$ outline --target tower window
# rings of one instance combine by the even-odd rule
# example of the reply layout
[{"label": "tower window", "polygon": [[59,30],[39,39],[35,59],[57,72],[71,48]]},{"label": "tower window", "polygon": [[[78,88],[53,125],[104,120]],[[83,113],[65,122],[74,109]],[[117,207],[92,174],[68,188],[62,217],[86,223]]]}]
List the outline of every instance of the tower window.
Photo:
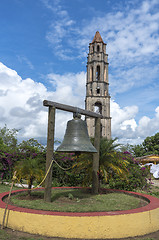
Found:
[{"label": "tower window", "polygon": [[100,50],[100,48],[98,44],[97,46],[97,52],[101,51]]},{"label": "tower window", "polygon": [[97,94],[100,94],[100,89],[101,88],[97,87]]},{"label": "tower window", "polygon": [[100,128],[100,135],[102,138],[102,128],[103,128],[101,123]]},{"label": "tower window", "polygon": [[99,81],[100,79],[100,66],[98,64],[96,71],[96,80]]},{"label": "tower window", "polygon": [[104,80],[106,83],[106,65],[104,68]]},{"label": "tower window", "polygon": [[94,106],[94,112],[101,114],[102,114],[102,104],[100,102],[96,102]]},{"label": "tower window", "polygon": [[93,80],[93,67],[90,67],[90,82],[94,81]]}]

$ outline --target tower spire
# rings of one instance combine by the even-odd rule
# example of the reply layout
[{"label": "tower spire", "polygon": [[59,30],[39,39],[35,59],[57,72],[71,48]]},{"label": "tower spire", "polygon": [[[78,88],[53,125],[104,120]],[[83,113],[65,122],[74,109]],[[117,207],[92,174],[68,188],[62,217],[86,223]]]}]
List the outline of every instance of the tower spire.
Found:
[{"label": "tower spire", "polygon": [[100,31],[97,31],[93,39],[92,43],[96,42],[101,43],[103,43],[103,40],[99,32]]}]

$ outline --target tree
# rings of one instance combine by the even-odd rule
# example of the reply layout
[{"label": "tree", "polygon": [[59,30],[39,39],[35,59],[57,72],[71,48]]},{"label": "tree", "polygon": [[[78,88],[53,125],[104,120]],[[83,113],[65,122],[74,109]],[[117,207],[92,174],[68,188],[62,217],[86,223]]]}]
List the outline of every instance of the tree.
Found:
[{"label": "tree", "polygon": [[127,169],[128,164],[129,164],[127,160],[123,158],[123,156],[122,152],[119,151],[120,144],[116,144],[115,142],[117,139],[117,138],[109,140],[102,138],[100,144],[100,153],[99,166],[100,166],[99,170],[99,174],[104,178],[105,182],[106,182],[111,178],[113,173],[116,173],[120,178],[124,178],[126,177]]},{"label": "tree", "polygon": [[132,154],[132,156],[134,152],[133,149],[134,146],[130,144],[127,143],[126,145],[121,145],[120,147],[120,151],[123,152],[128,152]]},{"label": "tree", "polygon": [[143,145],[142,143],[145,153],[145,155],[155,154],[159,154],[159,133],[156,133],[154,136],[148,137],[144,140]]},{"label": "tree", "polygon": [[[119,150],[119,145],[114,142],[118,139],[114,138],[116,139],[107,140],[106,138],[102,138],[100,142],[100,148],[99,167],[99,171],[98,175],[100,180],[106,182],[110,179],[113,173],[115,173],[122,178],[126,178],[127,167],[129,163],[126,159],[123,159],[123,155],[122,154]],[[83,174],[83,185],[90,185],[92,181],[92,154],[81,154],[81,155],[77,160],[73,167],[75,173],[78,173]]]},{"label": "tree", "polygon": [[24,141],[20,144],[19,145],[19,155],[21,156],[21,160],[16,163],[15,169],[17,172],[17,176],[19,180],[25,179],[26,181],[27,179],[28,187],[28,192],[29,196],[31,194],[31,190],[33,183],[34,179],[37,182],[41,181],[44,176],[45,165],[45,161],[46,149],[36,140],[32,138],[26,141]]},{"label": "tree", "polygon": [[8,129],[6,124],[3,128],[0,128],[0,137],[3,141],[3,144],[8,147],[11,149],[9,150],[15,150],[15,149],[17,146],[17,136],[18,130],[16,129]]},{"label": "tree", "polygon": [[140,157],[146,155],[156,154],[159,155],[159,133],[156,133],[154,136],[148,137],[144,140],[142,144],[139,145],[135,145],[133,148],[134,154],[136,157]]},{"label": "tree", "polygon": [[19,179],[24,178],[22,179],[27,179],[29,187],[30,189],[35,178],[38,182],[40,179],[44,174],[43,174],[45,170],[45,160],[46,150],[44,146],[39,143],[38,142],[38,141],[32,138],[17,145],[17,136],[18,130],[14,129],[8,129],[6,125],[2,128],[0,128],[0,175],[1,179],[9,180],[11,179],[14,167],[17,169],[17,172]]},{"label": "tree", "polygon": [[150,175],[148,167],[142,167],[140,166],[138,160],[137,162],[129,152],[125,152],[123,155],[124,159],[128,161],[129,163],[127,170],[128,170],[126,175],[127,175],[125,179],[121,179],[116,173],[114,173],[109,181],[109,184],[110,188],[121,189],[131,191],[137,189],[141,189],[148,188],[149,186],[148,178]]},{"label": "tree", "polygon": [[21,141],[23,142],[18,145],[18,146],[21,151],[27,153],[31,154],[32,153],[44,153],[46,150],[46,148],[35,139],[33,138],[30,139],[26,141]]},{"label": "tree", "polygon": [[4,126],[6,127],[0,128],[0,178],[3,180],[10,180],[12,176],[13,166],[14,168],[14,163],[17,161],[18,157],[16,151],[17,153],[17,137],[16,139],[17,130],[13,129],[12,130],[8,129],[6,125]]},{"label": "tree", "polygon": [[139,157],[143,156],[144,154],[145,156],[145,151],[143,145],[141,144],[137,145],[136,145],[132,147],[132,151],[134,152],[132,152],[134,156]]},{"label": "tree", "polygon": [[31,194],[31,190],[33,183],[34,179],[35,180],[38,182],[40,182],[44,176],[44,172],[41,167],[39,163],[39,161],[38,157],[29,156],[31,157],[27,158],[23,158],[16,166],[15,169],[17,172],[17,176],[18,180],[23,180],[23,179],[27,180],[28,188],[28,192],[29,196]]}]

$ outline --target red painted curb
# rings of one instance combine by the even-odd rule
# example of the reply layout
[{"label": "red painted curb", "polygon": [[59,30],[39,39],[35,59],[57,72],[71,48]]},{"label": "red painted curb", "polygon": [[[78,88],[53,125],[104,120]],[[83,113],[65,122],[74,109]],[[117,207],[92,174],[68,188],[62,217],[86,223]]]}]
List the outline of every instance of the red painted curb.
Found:
[{"label": "red painted curb", "polygon": [[[88,217],[95,216],[109,216],[113,215],[130,214],[143,212],[152,210],[158,208],[159,208],[159,199],[155,197],[148,195],[134,192],[121,190],[109,189],[104,189],[106,190],[114,192],[119,192],[124,193],[130,195],[132,195],[143,198],[148,201],[148,204],[147,205],[140,208],[133,209],[129,210],[118,211],[106,212],[79,212],[81,213],[75,212],[57,212],[41,210],[30,209],[21,207],[19,207],[12,205],[8,205],[8,209],[14,211],[30,213],[35,214],[50,215],[65,216],[80,217],[84,216]],[[10,193],[8,192],[3,192],[5,193],[0,193],[0,208],[4,208],[3,209],[6,207],[6,203],[2,200]],[[63,188],[64,189],[68,188],[75,189],[80,188],[78,187],[55,187],[52,189],[59,189]],[[12,194],[19,192],[28,191],[25,189],[20,189],[22,190],[18,190],[12,191]],[[40,188],[38,189],[42,189],[44,188]]]}]

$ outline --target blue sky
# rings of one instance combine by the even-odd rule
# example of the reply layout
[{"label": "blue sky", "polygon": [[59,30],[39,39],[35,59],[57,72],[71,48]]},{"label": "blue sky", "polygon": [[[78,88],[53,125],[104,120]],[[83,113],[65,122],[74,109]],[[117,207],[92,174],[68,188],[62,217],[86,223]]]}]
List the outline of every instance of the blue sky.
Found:
[{"label": "blue sky", "polygon": [[[112,131],[112,137],[118,137],[120,142],[136,144],[141,143],[146,136],[151,136],[158,132],[159,126],[159,4],[158,0],[68,0],[1,0],[0,15],[0,127],[3,127],[5,123],[10,128],[19,129],[18,139],[23,139],[33,137],[39,139],[44,142],[46,138],[47,124],[47,109],[42,106],[42,100],[47,99],[84,108],[86,75],[86,70],[88,47],[94,36],[96,31],[99,31],[105,43],[107,43],[107,50],[109,62],[109,77],[111,101]],[[65,130],[66,122],[73,116],[64,112],[58,112],[56,118],[56,137],[62,139]]]}]

